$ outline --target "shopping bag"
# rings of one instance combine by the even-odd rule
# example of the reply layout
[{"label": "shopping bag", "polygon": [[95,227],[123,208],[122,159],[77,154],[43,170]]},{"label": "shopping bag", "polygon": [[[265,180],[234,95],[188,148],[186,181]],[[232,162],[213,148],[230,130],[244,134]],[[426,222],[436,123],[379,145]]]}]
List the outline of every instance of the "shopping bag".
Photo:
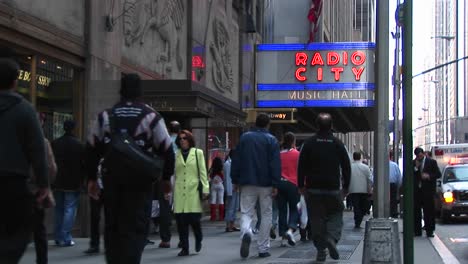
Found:
[{"label": "shopping bag", "polygon": [[297,205],[300,216],[300,227],[301,229],[305,229],[307,225],[308,220],[308,216],[306,203],[303,194],[302,196],[301,194],[299,203]]},{"label": "shopping bag", "polygon": [[152,205],[151,218],[155,218],[159,216],[160,212],[159,201],[157,200],[152,200]]}]

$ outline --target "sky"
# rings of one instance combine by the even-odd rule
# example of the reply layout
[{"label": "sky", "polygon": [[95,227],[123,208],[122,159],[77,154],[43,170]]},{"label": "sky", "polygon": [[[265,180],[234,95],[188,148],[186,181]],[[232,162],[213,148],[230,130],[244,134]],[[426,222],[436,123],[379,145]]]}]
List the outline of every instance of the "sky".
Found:
[{"label": "sky", "polygon": [[[413,0],[413,75],[414,75],[434,66],[433,62],[429,60],[431,53],[431,48],[430,43],[432,43],[431,37],[433,34],[432,30],[433,20],[433,14],[432,10],[435,0]],[[417,118],[421,115],[418,111],[423,107],[421,97],[415,96],[416,95],[422,93],[421,88],[422,77],[418,77],[413,80],[413,127],[418,124]],[[390,0],[390,31],[395,33],[395,12],[397,4],[397,0]],[[389,52],[390,62],[390,76],[392,76],[394,61],[395,40],[389,35],[390,43],[390,48]],[[389,113],[390,119],[393,119],[393,93],[391,88],[390,91],[390,96]],[[400,104],[400,120],[401,118],[401,102]],[[393,87],[391,83],[389,87]]]}]

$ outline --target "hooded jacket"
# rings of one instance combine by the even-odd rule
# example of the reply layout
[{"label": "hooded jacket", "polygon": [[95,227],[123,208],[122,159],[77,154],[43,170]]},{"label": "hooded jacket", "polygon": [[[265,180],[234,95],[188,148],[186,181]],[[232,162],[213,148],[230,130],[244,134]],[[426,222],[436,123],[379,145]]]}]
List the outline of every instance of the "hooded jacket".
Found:
[{"label": "hooded jacket", "polygon": [[9,91],[0,91],[0,122],[1,126],[0,131],[0,180],[5,181],[7,177],[12,178],[25,179],[29,179],[31,166],[36,178],[36,185],[39,187],[48,187],[49,184],[48,180],[46,155],[43,135],[41,127],[35,111],[32,105],[15,92]]}]

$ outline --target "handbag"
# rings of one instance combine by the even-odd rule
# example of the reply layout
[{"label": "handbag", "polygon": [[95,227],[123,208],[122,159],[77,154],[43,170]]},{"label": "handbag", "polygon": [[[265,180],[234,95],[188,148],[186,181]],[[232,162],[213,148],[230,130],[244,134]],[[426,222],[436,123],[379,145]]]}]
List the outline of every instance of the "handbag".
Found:
[{"label": "handbag", "polygon": [[197,189],[198,189],[199,196],[200,200],[203,200],[203,184],[202,184],[200,175],[198,159],[197,150],[195,152],[196,160],[197,170],[198,178],[199,180]]}]

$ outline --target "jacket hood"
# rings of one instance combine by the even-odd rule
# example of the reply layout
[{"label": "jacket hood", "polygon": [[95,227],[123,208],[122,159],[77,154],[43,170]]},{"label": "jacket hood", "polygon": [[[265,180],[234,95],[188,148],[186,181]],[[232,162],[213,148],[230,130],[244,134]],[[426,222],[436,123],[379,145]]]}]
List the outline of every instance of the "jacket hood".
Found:
[{"label": "jacket hood", "polygon": [[16,105],[21,102],[21,96],[13,92],[9,91],[0,91],[0,114],[8,110]]}]

